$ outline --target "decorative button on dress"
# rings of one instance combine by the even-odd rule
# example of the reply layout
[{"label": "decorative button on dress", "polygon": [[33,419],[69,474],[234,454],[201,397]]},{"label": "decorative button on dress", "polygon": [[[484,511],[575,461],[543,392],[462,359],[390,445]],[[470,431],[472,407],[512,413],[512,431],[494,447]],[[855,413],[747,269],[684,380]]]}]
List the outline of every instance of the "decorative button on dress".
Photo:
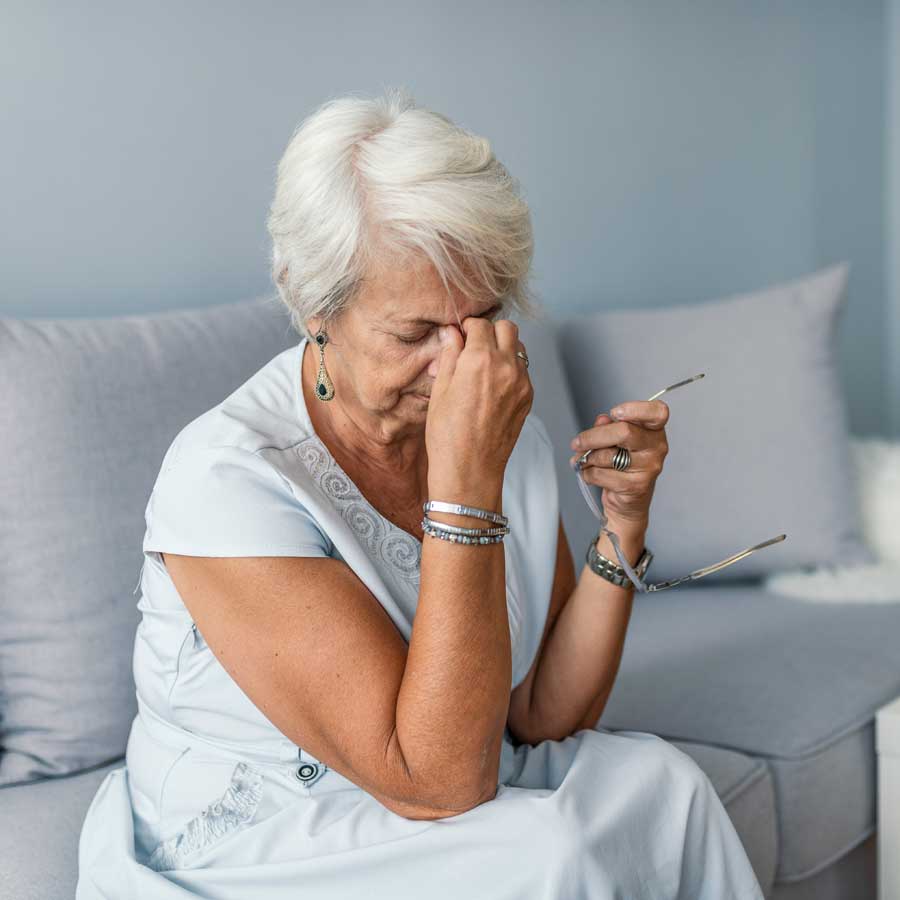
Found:
[{"label": "decorative button on dress", "polygon": [[[436,820],[405,819],[282,734],[248,698],[211,652],[168,575],[160,553],[212,556],[327,556],[343,560],[358,575],[409,642],[418,596],[422,543],[378,513],[336,462],[313,429],[299,381],[306,338],[273,358],[221,403],[184,426],[166,453],[147,505],[133,666],[138,708],[129,737],[124,765],[107,773],[87,811],[79,840],[76,900],[132,898],[235,900],[333,900],[365,897],[371,900],[559,900],[762,900],[762,893],[742,844],[709,779],[689,756],[654,734],[586,728],[560,741],[518,746],[505,731],[496,797],[464,813]],[[530,413],[505,469],[502,502],[512,530],[503,541],[514,688],[521,683],[535,658],[548,611],[555,564],[559,508],[552,444],[541,420]]]}]

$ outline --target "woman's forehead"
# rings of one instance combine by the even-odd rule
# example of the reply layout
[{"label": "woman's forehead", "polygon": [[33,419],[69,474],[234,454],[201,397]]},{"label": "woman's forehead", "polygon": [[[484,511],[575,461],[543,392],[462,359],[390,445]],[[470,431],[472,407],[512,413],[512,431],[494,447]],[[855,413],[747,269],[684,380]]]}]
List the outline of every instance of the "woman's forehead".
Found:
[{"label": "woman's forehead", "polygon": [[420,285],[405,292],[401,291],[384,291],[368,293],[363,300],[368,318],[376,318],[380,323],[395,327],[410,327],[433,325],[455,324],[469,316],[489,316],[502,309],[503,304],[495,298],[477,299],[455,292],[451,299],[441,284],[437,289],[426,289]]},{"label": "woman's forehead", "polygon": [[460,319],[470,316],[486,315],[502,307],[495,297],[471,297],[451,284],[451,296],[433,264],[416,259],[410,259],[399,265],[381,267],[366,277],[366,288],[361,294],[373,313],[393,325],[451,324],[457,322],[457,312]]}]

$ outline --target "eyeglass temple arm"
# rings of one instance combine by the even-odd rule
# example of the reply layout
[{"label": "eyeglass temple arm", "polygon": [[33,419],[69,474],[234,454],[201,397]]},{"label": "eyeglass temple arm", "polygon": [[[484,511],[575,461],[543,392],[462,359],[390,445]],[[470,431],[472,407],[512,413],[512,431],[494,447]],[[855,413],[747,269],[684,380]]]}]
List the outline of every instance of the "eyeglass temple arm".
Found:
[{"label": "eyeglass temple arm", "polygon": [[648,400],[648,402],[657,398],[668,391],[673,390],[681,386],[689,384],[706,376],[705,373],[700,373],[691,377],[675,383],[664,388],[651,396]]},{"label": "eyeglass temple arm", "polygon": [[646,585],[648,591],[661,590],[686,581],[697,579],[726,567],[734,563],[756,551],[772,544],[782,541],[786,538],[786,534],[781,534],[733,555],[717,563],[693,571],[687,575],[678,579]]}]

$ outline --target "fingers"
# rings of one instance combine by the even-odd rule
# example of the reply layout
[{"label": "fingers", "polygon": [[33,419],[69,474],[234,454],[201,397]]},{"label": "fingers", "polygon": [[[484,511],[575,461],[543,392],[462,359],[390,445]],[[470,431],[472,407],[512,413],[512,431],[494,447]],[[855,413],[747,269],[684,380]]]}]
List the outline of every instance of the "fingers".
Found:
[{"label": "fingers", "polygon": [[[586,463],[581,468],[582,472],[586,473],[590,470],[608,471],[631,476],[649,473],[658,475],[662,468],[661,456],[658,452],[651,450],[640,451],[631,454],[631,458],[627,470],[621,471],[614,468],[613,462],[617,452],[617,447],[605,447],[591,450]],[[586,451],[572,455],[569,461],[570,467],[574,468]]]},{"label": "fingers", "polygon": [[483,345],[496,349],[498,347],[494,323],[482,317],[469,316],[462,320],[462,328],[465,335],[465,341],[466,345],[472,344],[472,346]]},{"label": "fingers", "polygon": [[659,438],[651,433],[642,425],[624,421],[618,421],[594,426],[579,433],[572,441],[570,445],[571,449],[583,453],[589,449],[622,446],[633,452],[640,451],[656,445]]},{"label": "fingers", "polygon": [[[635,414],[635,421],[614,420],[605,414],[597,415],[594,426],[576,435],[569,446],[576,452],[569,460],[571,467],[579,466],[585,474],[591,469],[592,484],[614,488],[617,483],[624,488],[628,483],[628,479],[613,481],[599,481],[594,478],[598,471],[605,473],[612,471],[619,475],[649,474],[654,477],[660,474],[668,448],[663,422],[668,420],[668,407],[660,401],[637,401],[621,405],[625,414],[630,410]],[[629,469],[621,473],[612,466],[618,447],[625,447],[632,453]],[[581,458],[590,450],[586,461],[582,463]],[[662,404],[662,411],[655,404]]]},{"label": "fingers", "polygon": [[[639,470],[635,471],[630,467],[625,471],[621,471],[608,467],[589,465],[581,470],[581,476],[585,482],[618,493],[625,493],[630,492],[639,493],[646,489],[648,474]],[[590,456],[591,461],[599,451],[593,451]]]},{"label": "fingers", "polygon": [[464,346],[463,337],[454,326],[441,326],[439,330],[441,345],[441,352],[438,373],[435,380],[435,385],[442,384],[446,380],[451,378],[455,370],[458,357]]},{"label": "fingers", "polygon": [[524,349],[524,346],[518,337],[519,330],[517,325],[509,319],[500,319],[492,323],[496,341],[498,348],[507,352],[513,356],[518,349]]},{"label": "fingers", "polygon": [[520,350],[527,353],[524,343],[518,337],[519,329],[517,324],[508,319],[499,319],[493,322],[482,317],[466,317],[462,323],[463,331],[466,336],[466,345],[472,344],[474,346],[481,344],[494,347],[509,354],[523,370],[527,368],[519,357],[515,357],[516,352]]},{"label": "fingers", "polygon": [[580,476],[585,483],[603,489],[608,492],[604,496],[604,503],[608,503],[611,494],[617,495],[617,502],[635,503],[643,506],[645,502],[639,498],[646,498],[648,492],[652,495],[654,484],[657,476],[653,472],[628,470],[624,471],[591,466],[581,472]]},{"label": "fingers", "polygon": [[616,420],[625,420],[638,422],[646,428],[658,430],[664,427],[669,417],[669,407],[664,401],[658,399],[651,401],[630,401],[619,404],[610,411],[611,417]]},{"label": "fingers", "polygon": [[498,349],[514,354],[517,349],[524,349],[518,340],[518,325],[509,319],[499,319],[492,321],[483,317],[469,316],[462,320],[462,327],[468,345],[470,338],[474,344],[485,343]]}]

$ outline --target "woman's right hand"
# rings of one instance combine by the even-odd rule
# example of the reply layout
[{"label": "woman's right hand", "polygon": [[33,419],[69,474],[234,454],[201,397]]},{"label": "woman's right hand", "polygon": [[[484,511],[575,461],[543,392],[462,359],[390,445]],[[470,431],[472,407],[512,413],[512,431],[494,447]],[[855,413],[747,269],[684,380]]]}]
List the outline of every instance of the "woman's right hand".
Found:
[{"label": "woman's right hand", "polygon": [[515,352],[526,348],[518,338],[518,326],[508,319],[488,320],[482,317],[468,317],[462,321],[463,335],[456,326],[442,326],[440,330],[442,345],[438,373],[432,387],[426,422],[426,450],[429,462],[429,484],[453,488],[473,484],[484,478],[497,478],[501,484],[506,465],[533,402],[533,387],[524,362]]}]

